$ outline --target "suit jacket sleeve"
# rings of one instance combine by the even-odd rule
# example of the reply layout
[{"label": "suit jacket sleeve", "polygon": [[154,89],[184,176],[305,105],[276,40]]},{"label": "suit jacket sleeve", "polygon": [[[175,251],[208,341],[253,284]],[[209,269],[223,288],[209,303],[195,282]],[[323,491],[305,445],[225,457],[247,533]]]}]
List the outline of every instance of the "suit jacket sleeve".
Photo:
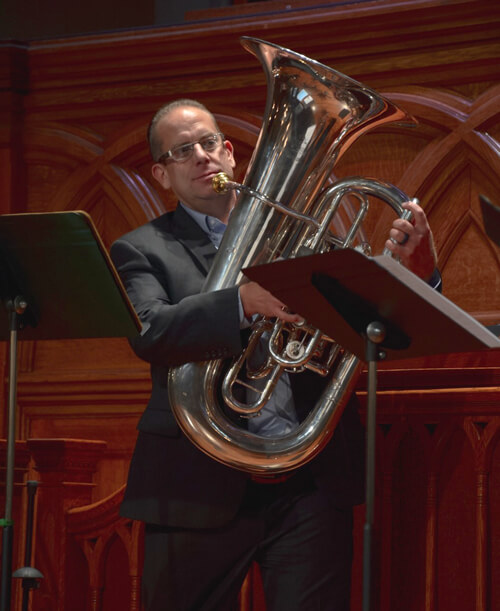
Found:
[{"label": "suit jacket sleeve", "polygon": [[205,273],[179,242],[162,240],[148,226],[143,231],[135,232],[116,241],[111,248],[111,255],[143,326],[141,334],[131,340],[131,345],[138,356],[154,365],[173,366],[188,362],[227,357],[239,354],[242,348],[239,325],[238,288],[234,287],[208,293],[200,293]]}]

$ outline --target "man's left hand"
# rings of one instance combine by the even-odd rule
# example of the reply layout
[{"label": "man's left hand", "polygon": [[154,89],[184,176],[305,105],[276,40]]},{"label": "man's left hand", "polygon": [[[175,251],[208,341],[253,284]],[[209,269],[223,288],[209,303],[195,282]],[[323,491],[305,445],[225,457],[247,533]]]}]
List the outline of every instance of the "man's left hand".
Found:
[{"label": "man's left hand", "polygon": [[425,212],[416,202],[405,202],[402,207],[411,211],[413,215],[412,221],[397,218],[393,223],[390,232],[390,236],[385,245],[394,255],[399,257],[401,261],[407,268],[426,281],[430,278],[437,264],[437,257],[432,233]]}]

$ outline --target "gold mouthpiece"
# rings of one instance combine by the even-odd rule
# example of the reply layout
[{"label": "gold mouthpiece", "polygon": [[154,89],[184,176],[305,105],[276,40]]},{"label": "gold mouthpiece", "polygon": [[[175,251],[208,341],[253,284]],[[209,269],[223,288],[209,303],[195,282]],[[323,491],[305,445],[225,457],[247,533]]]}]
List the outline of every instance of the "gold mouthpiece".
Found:
[{"label": "gold mouthpiece", "polygon": [[212,184],[213,188],[216,193],[220,194],[224,193],[228,191],[227,184],[229,178],[227,174],[223,172],[216,174],[212,179]]}]

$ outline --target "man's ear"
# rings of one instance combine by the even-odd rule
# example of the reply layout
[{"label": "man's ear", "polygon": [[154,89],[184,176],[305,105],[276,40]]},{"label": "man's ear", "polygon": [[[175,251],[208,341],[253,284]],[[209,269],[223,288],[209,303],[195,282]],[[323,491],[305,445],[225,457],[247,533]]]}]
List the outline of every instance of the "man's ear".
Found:
[{"label": "man's ear", "polygon": [[151,171],[153,176],[160,184],[164,189],[170,189],[170,182],[169,178],[168,173],[164,165],[160,163],[156,163],[152,166]]},{"label": "man's ear", "polygon": [[236,164],[234,157],[234,148],[232,144],[229,140],[225,140],[224,142],[224,146],[229,159],[231,168],[234,168]]}]

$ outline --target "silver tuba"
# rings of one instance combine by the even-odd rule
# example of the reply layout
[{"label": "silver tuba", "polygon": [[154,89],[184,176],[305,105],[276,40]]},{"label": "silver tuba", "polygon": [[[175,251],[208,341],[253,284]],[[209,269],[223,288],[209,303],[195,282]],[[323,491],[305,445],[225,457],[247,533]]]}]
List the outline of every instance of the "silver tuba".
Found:
[{"label": "silver tuba", "polygon": [[[238,185],[223,175],[213,185],[217,191],[236,187],[240,193],[219,249],[203,287],[204,292],[220,290],[241,283],[243,267],[326,251],[333,247],[351,247],[367,208],[367,196],[374,196],[389,204],[400,217],[406,214],[401,204],[409,198],[396,187],[375,180],[356,177],[341,180],[328,187],[328,181],[336,161],[355,140],[365,132],[388,122],[415,122],[405,112],[365,86],[322,64],[282,47],[253,38],[243,37],[242,45],[260,60],[266,73],[268,93],[263,125],[243,183]],[[254,322],[247,347],[223,374],[222,360],[190,363],[170,369],[168,386],[171,406],[179,425],[191,442],[212,458],[234,468],[260,475],[270,475],[291,470],[311,460],[330,439],[355,384],[360,367],[359,360],[317,329],[307,324],[291,325],[261,317]],[[330,378],[315,406],[293,433],[273,438],[252,434],[226,415],[228,408],[247,418],[256,417],[271,395],[284,370],[291,374],[308,369]],[[343,197],[350,194],[362,203],[346,236],[340,239],[331,232],[331,223]],[[252,353],[264,337],[268,343],[269,355],[257,369],[249,365]],[[259,390],[251,394],[258,398],[249,402],[242,401],[233,390],[238,386],[252,386],[252,380],[260,380]],[[220,393],[227,405],[220,405]]]}]

